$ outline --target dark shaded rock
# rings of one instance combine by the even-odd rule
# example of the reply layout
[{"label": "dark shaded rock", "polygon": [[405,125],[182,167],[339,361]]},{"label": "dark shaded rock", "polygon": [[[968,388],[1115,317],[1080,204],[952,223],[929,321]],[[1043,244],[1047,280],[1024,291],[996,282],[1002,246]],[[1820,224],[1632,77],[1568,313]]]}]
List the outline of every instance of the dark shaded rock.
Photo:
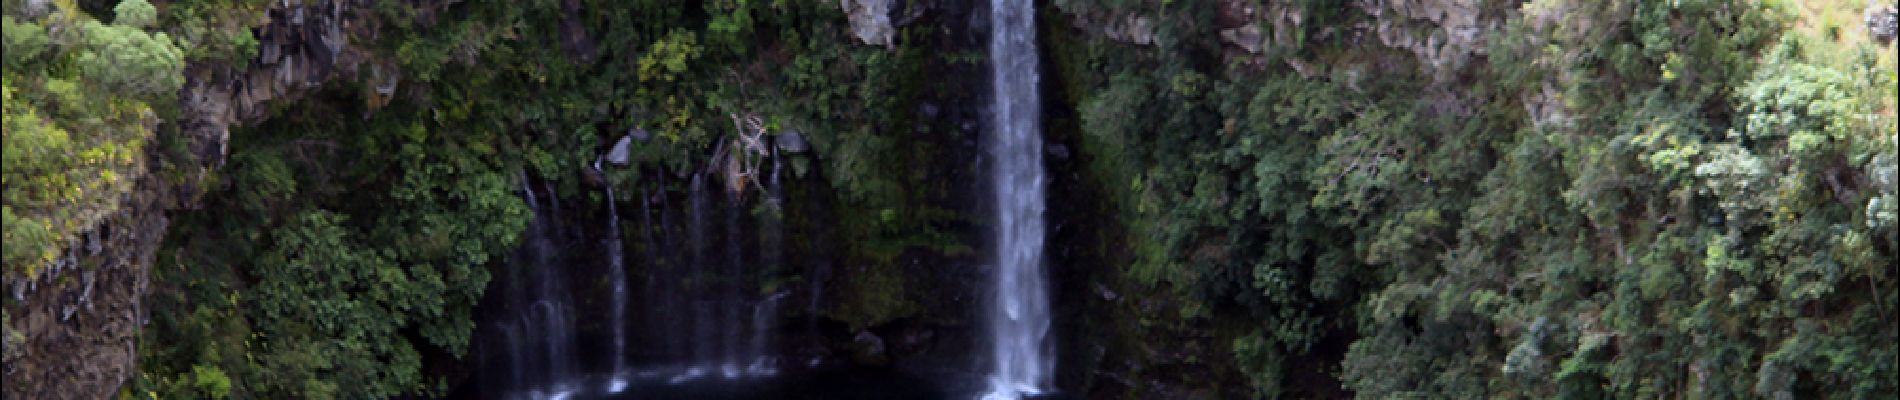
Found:
[{"label": "dark shaded rock", "polygon": [[1900,10],[1893,5],[1881,6],[1876,2],[1870,2],[1864,13],[1864,19],[1869,31],[1870,36],[1881,43],[1890,43],[1895,40],[1896,35],[1900,35]]},{"label": "dark shaded rock", "polygon": [[1224,29],[1219,32],[1223,42],[1236,46],[1250,54],[1260,54],[1264,49],[1264,34],[1259,24],[1249,24],[1238,28]]},{"label": "dark shaded rock", "polygon": [[582,169],[581,173],[582,183],[588,186],[597,188],[605,185],[605,178],[603,172],[598,167],[598,163],[596,165]]},{"label": "dark shaded rock", "polygon": [[147,312],[142,300],[149,284],[150,268],[169,221],[163,210],[171,205],[177,186],[157,175],[143,175],[121,212],[113,213],[72,246],[61,262],[70,266],[64,271],[45,271],[23,291],[13,281],[15,301],[6,304],[11,331],[21,335],[18,342],[9,339],[2,397],[9,399],[107,399],[138,372],[135,365],[138,356],[135,343]]},{"label": "dark shaded rock", "polygon": [[919,112],[927,119],[935,119],[941,114],[941,107],[931,103],[924,103],[919,106]]},{"label": "dark shaded rock", "polygon": [[885,366],[889,364],[889,359],[884,339],[868,331],[861,331],[853,337],[850,348],[852,361],[857,364],[871,366]]},{"label": "dark shaded rock", "polygon": [[912,354],[921,353],[927,351],[934,340],[936,336],[935,330],[922,326],[912,325],[904,328],[897,334],[896,341],[893,347],[901,354]]},{"label": "dark shaded rock", "polygon": [[562,17],[560,33],[562,49],[567,55],[583,64],[592,62],[596,56],[598,46],[585,30],[584,20],[586,13],[580,0],[565,0],[562,4]]},{"label": "dark shaded rock", "polygon": [[775,142],[780,151],[791,154],[800,154],[808,152],[811,150],[809,142],[805,139],[799,131],[793,130],[788,130],[777,135]]},{"label": "dark shaded rock", "polygon": [[851,28],[851,34],[866,44],[890,48],[894,47],[895,30],[890,15],[894,8],[894,0],[840,0],[841,7],[847,15]]},{"label": "dark shaded rock", "polygon": [[1097,281],[1094,286],[1099,295],[1103,300],[1112,301],[1118,300],[1121,296],[1119,294]]}]

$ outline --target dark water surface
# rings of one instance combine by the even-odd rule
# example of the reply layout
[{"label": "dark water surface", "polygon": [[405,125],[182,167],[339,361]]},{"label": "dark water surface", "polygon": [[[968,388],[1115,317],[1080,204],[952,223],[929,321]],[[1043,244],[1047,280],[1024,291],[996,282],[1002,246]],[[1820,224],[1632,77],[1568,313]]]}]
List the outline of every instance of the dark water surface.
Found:
[{"label": "dark water surface", "polygon": [[729,379],[718,376],[718,371],[708,371],[705,375],[693,376],[682,371],[652,371],[644,374],[636,373],[623,377],[625,385],[619,392],[609,392],[615,385],[610,376],[593,376],[557,384],[555,388],[537,388],[518,393],[483,391],[480,382],[471,382],[455,392],[451,399],[698,399],[725,400],[776,399],[967,399],[979,396],[982,378],[976,376],[926,377],[916,373],[884,368],[838,367],[824,368],[769,377],[744,377]]}]

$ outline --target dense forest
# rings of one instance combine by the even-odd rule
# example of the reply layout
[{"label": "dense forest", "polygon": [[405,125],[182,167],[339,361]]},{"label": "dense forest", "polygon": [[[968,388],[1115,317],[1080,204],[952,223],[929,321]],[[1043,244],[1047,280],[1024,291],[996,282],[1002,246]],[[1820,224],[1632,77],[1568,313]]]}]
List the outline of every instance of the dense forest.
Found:
[{"label": "dense forest", "polygon": [[[996,4],[971,0],[382,0],[4,0],[3,264],[4,398],[518,398],[491,383],[520,367],[520,336],[560,332],[572,338],[572,369],[614,375],[716,329],[745,342],[783,382],[828,374],[896,374],[943,390],[853,398],[968,397],[983,373],[996,231],[989,175],[1003,163],[989,153]],[[1895,3],[1890,0],[1052,0],[1033,3],[1041,164],[1049,176],[1041,270],[1048,276],[1050,393],[1069,398],[1892,398],[1900,393],[1900,145]],[[659,333],[671,314],[702,306],[732,315],[685,335]],[[551,303],[557,324],[508,322]]]}]

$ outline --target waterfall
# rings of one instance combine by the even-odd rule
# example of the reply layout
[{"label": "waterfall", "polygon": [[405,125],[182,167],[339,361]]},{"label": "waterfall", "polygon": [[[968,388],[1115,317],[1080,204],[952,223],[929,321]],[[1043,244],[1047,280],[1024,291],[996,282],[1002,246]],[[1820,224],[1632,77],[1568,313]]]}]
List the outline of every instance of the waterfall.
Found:
[{"label": "waterfall", "polygon": [[[706,186],[702,175],[695,173],[689,187],[689,200],[690,214],[688,222],[688,236],[691,258],[690,265],[693,269],[688,292],[716,292],[717,286],[713,284],[713,274],[705,266],[709,261],[705,254],[708,231],[707,222],[710,205]],[[693,307],[688,317],[692,325],[691,346],[691,361],[711,360],[717,350],[712,348],[717,342],[713,339],[720,328],[714,325],[717,321],[710,317],[713,313],[713,300],[700,296],[689,296]]]},{"label": "waterfall", "polygon": [[501,297],[504,316],[488,327],[504,352],[494,357],[505,361],[507,381],[496,382],[498,389],[526,395],[532,398],[560,397],[575,390],[569,380],[578,369],[573,310],[564,282],[564,264],[560,256],[562,232],[555,209],[558,199],[551,194],[542,202],[524,178],[524,197],[534,216],[523,242],[509,262],[509,281]]},{"label": "waterfall", "polygon": [[994,161],[992,175],[996,200],[995,293],[989,316],[994,361],[987,398],[1007,399],[1046,392],[1053,367],[1051,349],[1044,340],[1049,327],[1049,309],[1042,263],[1045,232],[1043,219],[1046,181],[1041,162],[1038,80],[1034,25],[1035,11],[1031,0],[992,0],[989,60],[993,78],[989,152]]},{"label": "waterfall", "polygon": [[[767,212],[754,224],[753,203],[741,192],[725,192],[716,175],[692,173],[683,202],[669,200],[665,173],[653,174],[653,186],[638,187],[639,238],[628,238],[622,230],[618,191],[610,185],[602,189],[605,199],[604,230],[564,225],[552,183],[533,184],[522,175],[523,196],[535,216],[496,287],[478,345],[482,392],[508,393],[510,398],[546,399],[615,397],[669,390],[658,385],[685,385],[701,379],[746,380],[777,376],[779,368],[776,346],[779,314],[789,290],[761,288],[781,268],[784,238],[778,172],[774,170],[762,200]],[[639,255],[629,255],[628,239],[638,240]],[[646,261],[629,272],[628,256]],[[569,285],[603,278],[605,285]]]},{"label": "waterfall", "polygon": [[[611,185],[606,185],[605,190],[608,213],[607,239],[605,245],[608,250],[608,278],[611,282],[612,292],[610,321],[613,345],[613,351],[610,355],[613,374],[618,375],[624,370],[626,333],[625,315],[628,297],[624,272],[624,258],[616,199]],[[619,392],[625,388],[625,382],[617,377],[610,382],[608,392]]]},{"label": "waterfall", "polygon": [[[771,173],[766,181],[764,204],[766,208],[759,228],[760,248],[758,265],[773,274],[782,267],[784,234],[783,221],[783,193],[779,178],[782,167],[781,159],[773,146]],[[747,367],[747,373],[768,375],[776,372],[776,357],[773,357],[773,339],[776,334],[779,305],[780,300],[789,295],[788,291],[780,290],[763,298],[753,308],[751,326],[752,336],[746,352],[756,357],[751,365]]]},{"label": "waterfall", "polygon": [[742,248],[744,230],[740,228],[740,215],[743,211],[742,199],[738,193],[730,193],[725,211],[727,238],[724,251],[726,259],[719,269],[722,273],[716,278],[720,284],[719,296],[716,300],[719,308],[721,360],[721,374],[727,378],[737,378],[742,372],[743,358],[747,357],[739,343],[743,329],[745,299],[751,282],[743,270],[744,262]]},{"label": "waterfall", "polygon": [[749,346],[748,352],[757,356],[747,368],[747,373],[757,375],[770,375],[776,373],[777,369],[775,361],[776,357],[770,356],[776,324],[779,300],[787,296],[788,292],[778,292],[763,299],[754,306],[751,329],[753,334]]}]

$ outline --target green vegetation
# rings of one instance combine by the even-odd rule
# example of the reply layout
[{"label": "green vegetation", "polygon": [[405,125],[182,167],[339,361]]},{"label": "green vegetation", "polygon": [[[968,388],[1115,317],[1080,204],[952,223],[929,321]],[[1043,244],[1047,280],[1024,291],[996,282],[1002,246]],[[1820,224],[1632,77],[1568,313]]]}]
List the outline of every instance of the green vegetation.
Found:
[{"label": "green vegetation", "polygon": [[163,100],[182,85],[183,61],[177,44],[164,33],[146,31],[155,12],[150,4],[136,0],[118,8],[121,14],[113,24],[103,24],[68,4],[49,14],[25,19],[13,11],[23,7],[7,1],[8,14],[0,17],[6,47],[3,72],[4,110],[4,173],[0,173],[0,185],[4,185],[4,258],[0,272],[9,277],[35,277],[42,265],[52,262],[68,239],[116,211],[135,178],[143,174],[142,149],[151,140],[158,121],[150,103]]},{"label": "green vegetation", "polygon": [[[1548,0],[1516,6],[1496,2],[1479,11],[1505,20],[1482,61],[1440,77],[1411,53],[1322,37],[1276,44],[1261,58],[1332,67],[1308,79],[1284,66],[1213,65],[1206,54],[1220,45],[1207,17],[1188,5],[1159,8],[1159,41],[1152,49],[1095,41],[1084,59],[1065,59],[1071,85],[1091,88],[1079,102],[1086,145],[1138,234],[1127,238],[1140,253],[1125,272],[1137,282],[1176,288],[1185,312],[1254,326],[1234,335],[1232,351],[1261,394],[1272,397],[1300,384],[1287,375],[1329,357],[1314,345],[1331,336],[1352,340],[1336,373],[1346,388],[1364,397],[1817,397],[1868,398],[1893,393],[1896,355],[1893,196],[1895,77],[1891,46],[1803,34],[1801,10],[1785,4],[1716,0],[1609,4]],[[1294,8],[1305,15],[1327,15],[1327,27],[1378,22],[1357,8],[1312,2]],[[1065,12],[1103,12],[1074,5]]]},{"label": "green vegetation", "polygon": [[[1041,16],[1051,142],[1076,144],[1075,169],[1050,174],[1088,190],[1114,220],[1056,227],[1052,236],[1115,235],[1099,243],[1056,243],[1051,257],[1107,261],[1107,265],[1056,267],[1094,281],[1061,284],[1105,299],[1074,339],[1089,360],[1132,358],[1123,368],[1227,396],[1318,397],[1343,392],[1369,398],[1878,398],[1898,392],[1900,192],[1895,45],[1873,42],[1858,23],[1864,0],[1477,1],[1476,41],[1451,43],[1457,32],[1375,2],[1232,2],[1258,11],[1190,1],[1056,1]],[[684,194],[687,183],[650,174],[722,173],[710,161],[740,118],[755,116],[774,133],[799,131],[814,151],[788,161],[815,185],[786,188],[803,200],[785,215],[824,215],[832,220],[787,220],[787,253],[823,255],[838,268],[819,316],[855,332],[902,323],[953,321],[923,287],[937,287],[906,256],[970,257],[981,219],[966,216],[974,134],[953,117],[919,117],[956,100],[981,101],[981,45],[932,9],[903,17],[892,48],[858,44],[836,3],[815,0],[384,2],[348,11],[349,27],[308,25],[303,32],[332,28],[348,39],[319,85],[289,89],[233,130],[221,166],[187,155],[180,96],[187,85],[307,71],[256,61],[286,49],[257,36],[288,3],[265,0],[3,0],[1,276],[10,284],[44,277],[89,232],[137,198],[144,179],[187,185],[152,270],[136,376],[120,395],[141,398],[383,398],[445,395],[467,371],[474,307],[533,217],[519,191],[525,180],[545,182],[568,203],[597,202],[598,183]],[[632,150],[636,168],[613,169],[591,183],[580,177],[605,146],[633,127],[655,133]],[[16,312],[0,314],[7,364],[23,358]],[[1260,29],[1258,52],[1245,50],[1239,25]],[[772,289],[825,277],[773,276]],[[1051,204],[1052,214],[1077,213],[1089,205]],[[1421,34],[1432,47],[1383,37]]]},{"label": "green vegetation", "polygon": [[[967,248],[934,225],[956,215],[939,207],[948,185],[905,165],[932,151],[929,142],[916,142],[876,127],[910,125],[879,110],[902,106],[932,51],[900,46],[898,56],[852,44],[837,8],[825,3],[726,1],[700,3],[589,1],[581,15],[568,15],[560,2],[502,2],[455,5],[455,17],[423,22],[414,15],[441,11],[398,5],[379,6],[372,18],[388,27],[374,38],[353,37],[369,58],[358,81],[336,82],[280,110],[262,124],[233,132],[228,158],[199,211],[177,219],[156,268],[153,322],[142,350],[141,373],[129,393],[154,397],[381,398],[409,394],[445,394],[451,384],[435,365],[468,362],[471,314],[500,258],[514,247],[531,217],[519,193],[525,175],[546,179],[564,199],[594,199],[578,177],[600,151],[629,127],[649,129],[657,138],[634,149],[634,162],[672,172],[705,170],[714,147],[732,131],[733,115],[757,114],[774,128],[804,131],[845,208],[883,211],[843,216],[844,254],[878,287],[828,313],[862,327],[918,313],[916,293],[882,287],[904,279],[893,258],[910,247],[957,251]],[[255,41],[218,30],[262,8],[208,1],[171,3],[167,9],[199,17],[159,20],[197,46],[185,52],[196,62],[233,62],[257,51]],[[653,185],[640,169],[618,169],[604,177],[613,185]],[[394,95],[380,93],[371,67],[401,72]],[[585,31],[585,39],[564,34],[570,21]],[[684,183],[673,180],[667,190],[684,193]]]}]

